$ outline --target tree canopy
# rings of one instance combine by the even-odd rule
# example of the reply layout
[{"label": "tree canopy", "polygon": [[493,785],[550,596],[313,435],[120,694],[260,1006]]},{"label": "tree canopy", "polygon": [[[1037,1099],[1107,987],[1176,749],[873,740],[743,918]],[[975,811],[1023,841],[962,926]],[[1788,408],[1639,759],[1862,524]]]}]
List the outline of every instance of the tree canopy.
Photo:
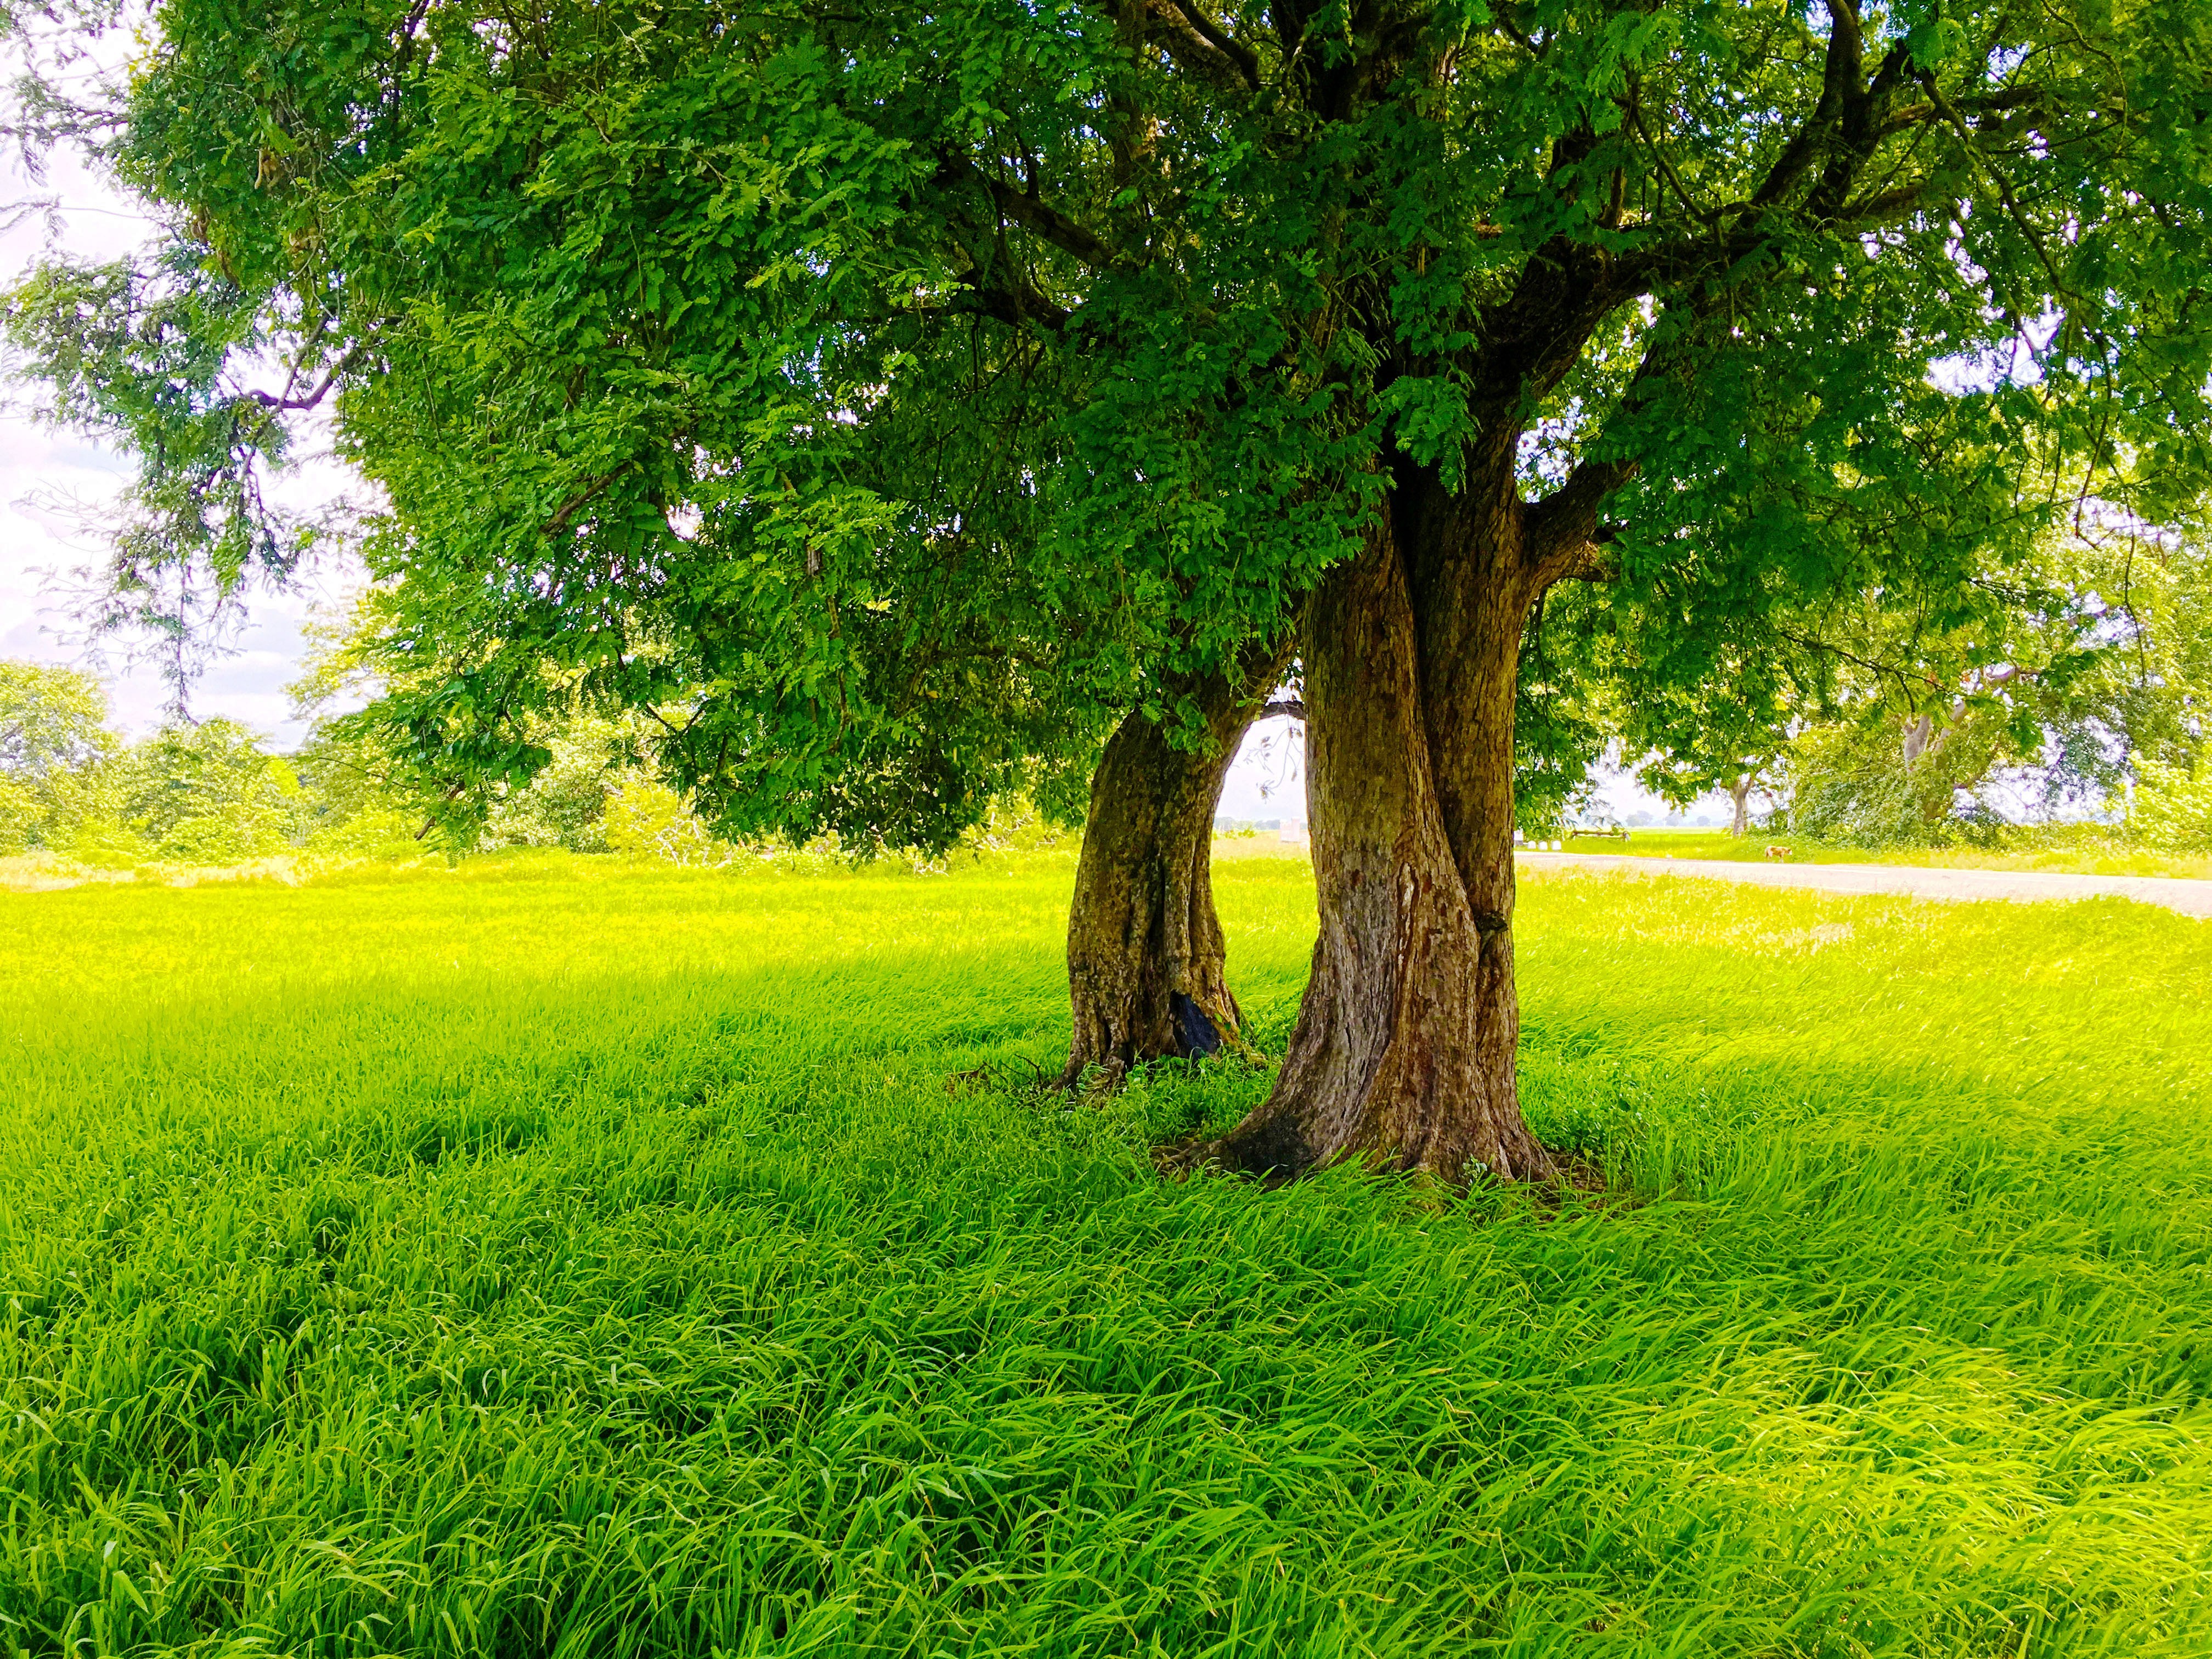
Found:
[{"label": "tree canopy", "polygon": [[[1526,494],[1580,476],[1552,516],[1577,531],[1609,488],[1614,570],[1686,605],[1756,608],[1771,592],[1942,575],[1975,544],[2035,514],[2012,490],[2030,441],[2093,453],[2103,487],[2145,492],[2200,459],[2204,331],[2191,326],[2202,202],[2202,23],[2190,9],[1570,5],[1123,6],[275,5],[179,3],[164,6],[111,154],[120,175],[173,210],[178,244],[147,270],[49,271],[16,295],[15,331],[76,417],[104,421],[148,457],[143,535],[223,585],[293,553],[257,514],[246,453],[279,441],[277,416],[339,391],[348,450],[389,492],[401,534],[379,550],[387,569],[431,568],[445,634],[469,634],[459,595],[515,657],[555,657],[652,697],[682,687],[810,767],[825,730],[886,721],[961,638],[1003,637],[1024,599],[1085,628],[1077,679],[1121,689],[1160,641],[1215,661],[1279,620],[1350,540],[1392,456],[1459,473],[1507,432]],[[939,645],[895,686],[872,680],[870,629]],[[967,668],[935,690],[986,696]],[[695,726],[726,763],[726,722]]]}]

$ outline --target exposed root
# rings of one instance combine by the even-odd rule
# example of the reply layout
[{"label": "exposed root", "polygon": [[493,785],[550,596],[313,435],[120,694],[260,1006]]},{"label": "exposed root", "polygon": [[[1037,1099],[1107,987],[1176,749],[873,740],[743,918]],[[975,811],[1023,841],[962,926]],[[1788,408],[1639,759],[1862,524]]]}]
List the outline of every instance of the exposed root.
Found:
[{"label": "exposed root", "polygon": [[[1575,1200],[1583,1206],[1635,1207],[1642,1201],[1632,1191],[1609,1184],[1602,1165],[1585,1153],[1546,1148],[1549,1168],[1547,1175],[1529,1181],[1484,1176],[1454,1182],[1425,1168],[1405,1169],[1371,1155],[1364,1159],[1372,1172],[1462,1196],[1475,1191],[1510,1191],[1528,1196],[1543,1215],[1557,1214]],[[1181,1182],[1202,1175],[1249,1180],[1268,1192],[1280,1189],[1336,1163],[1362,1155],[1352,1152],[1335,1160],[1309,1162],[1295,1168],[1277,1163],[1260,1170],[1224,1159],[1227,1135],[1195,1134],[1154,1147],[1151,1157],[1155,1169],[1163,1177]]]}]

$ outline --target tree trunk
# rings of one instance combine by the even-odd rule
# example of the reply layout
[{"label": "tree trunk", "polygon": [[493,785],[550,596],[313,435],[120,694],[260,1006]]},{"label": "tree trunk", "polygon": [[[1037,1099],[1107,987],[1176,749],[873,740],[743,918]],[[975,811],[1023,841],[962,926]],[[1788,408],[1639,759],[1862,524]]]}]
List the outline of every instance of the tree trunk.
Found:
[{"label": "tree trunk", "polygon": [[1109,740],[1095,774],[1069,923],[1067,957],[1074,1028],[1064,1081],[1072,1085],[1096,1066],[1116,1079],[1132,1066],[1157,1058],[1210,1055],[1238,1038],[1241,1014],[1225,978],[1225,943],[1210,886],[1212,827],[1225,773],[1283,664],[1279,655],[1241,684],[1212,675],[1186,688],[1201,714],[1210,746],[1200,752],[1176,748],[1164,726],[1133,711]]},{"label": "tree trunk", "polygon": [[1902,744],[1902,763],[1908,770],[1917,763],[1929,746],[1933,728],[1933,715],[1923,714],[1907,721],[1904,727]]},{"label": "tree trunk", "polygon": [[1352,1155],[1378,1167],[1430,1172],[1454,1184],[1477,1176],[1547,1179],[1553,1167],[1518,1109],[1515,1068],[1518,1024],[1512,952],[1513,706],[1522,629],[1540,584],[1522,547],[1522,509],[1509,476],[1482,511],[1438,490],[1394,489],[1388,517],[1361,557],[1331,571],[1315,596],[1302,637],[1309,736],[1310,818],[1321,922],[1309,987],[1275,1090],[1242,1125],[1196,1155],[1237,1170],[1286,1176]]},{"label": "tree trunk", "polygon": [[1753,781],[1753,776],[1747,774],[1740,777],[1730,787],[1729,792],[1733,803],[1733,816],[1730,836],[1740,837],[1747,833],[1748,825],[1747,802]]}]

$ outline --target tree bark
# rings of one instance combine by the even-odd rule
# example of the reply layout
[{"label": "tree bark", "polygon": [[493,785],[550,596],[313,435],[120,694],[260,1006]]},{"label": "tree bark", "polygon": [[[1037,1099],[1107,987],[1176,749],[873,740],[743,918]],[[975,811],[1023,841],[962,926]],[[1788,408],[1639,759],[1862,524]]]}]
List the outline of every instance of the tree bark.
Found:
[{"label": "tree bark", "polygon": [[1309,732],[1310,819],[1321,923],[1308,991],[1274,1091],[1242,1125],[1196,1154],[1230,1168],[1285,1176],[1346,1157],[1460,1182],[1479,1176],[1548,1179],[1553,1165],[1521,1116],[1514,1072],[1518,1021],[1513,966],[1513,698],[1522,629],[1545,575],[1523,544],[1524,513],[1508,471],[1480,504],[1435,486],[1399,486],[1362,556],[1330,572],[1314,597],[1301,638]]},{"label": "tree bark", "polygon": [[1214,907],[1211,879],[1212,826],[1226,770],[1285,665],[1285,651],[1237,680],[1212,675],[1183,686],[1201,714],[1207,746],[1195,750],[1175,747],[1165,727],[1133,711],[1109,738],[1095,773],[1070,918],[1067,954],[1074,1028],[1064,1081],[1072,1085],[1096,1066],[1115,1079],[1146,1060],[1207,1055],[1238,1041],[1242,1015],[1225,976],[1225,941]]},{"label": "tree bark", "polygon": [[1729,834],[1739,838],[1747,833],[1748,825],[1747,802],[1753,781],[1753,775],[1745,774],[1730,786],[1729,792],[1733,804],[1733,817]]},{"label": "tree bark", "polygon": [[1932,714],[1922,714],[1905,723],[1901,748],[1903,764],[1908,770],[1917,763],[1929,746],[1933,728]]}]

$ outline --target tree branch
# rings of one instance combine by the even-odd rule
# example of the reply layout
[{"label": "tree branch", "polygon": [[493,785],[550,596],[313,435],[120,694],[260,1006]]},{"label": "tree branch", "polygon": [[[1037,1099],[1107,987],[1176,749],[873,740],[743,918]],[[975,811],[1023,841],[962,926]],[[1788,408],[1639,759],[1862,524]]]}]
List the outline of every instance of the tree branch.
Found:
[{"label": "tree branch", "polygon": [[340,357],[311,393],[304,397],[274,395],[258,390],[249,390],[242,394],[246,399],[269,410],[283,411],[306,411],[317,407],[331,391],[342,374],[353,366],[364,353],[365,344],[356,344]]},{"label": "tree branch", "polygon": [[1826,149],[1837,128],[1863,94],[1863,46],[1856,0],[1830,0],[1831,30],[1824,64],[1821,94],[1812,114],[1791,137],[1751,201],[1753,208],[1776,205],[1795,188]]},{"label": "tree branch", "polygon": [[1194,0],[1146,0],[1146,37],[1191,72],[1219,89],[1255,92],[1260,88],[1258,56],[1212,21]]},{"label": "tree branch", "polygon": [[1605,548],[1601,538],[1594,538],[1553,562],[1553,568],[1546,578],[1547,583],[1571,580],[1603,584],[1618,580],[1620,572],[1619,562]]},{"label": "tree branch", "polygon": [[629,469],[625,463],[573,492],[557,506],[541,527],[541,534],[550,536],[558,534],[566,530],[576,514],[603,494]]},{"label": "tree branch", "polygon": [[1037,197],[1022,192],[971,167],[1000,213],[1007,220],[1018,224],[1095,270],[1105,270],[1115,264],[1120,255],[1109,243],[1083,225],[1046,204]]},{"label": "tree branch", "polygon": [[972,307],[951,308],[985,315],[1015,327],[1033,322],[1055,332],[1064,328],[1074,312],[1049,300],[1029,285],[1009,288],[984,283],[964,276],[957,280],[975,302]]},{"label": "tree branch", "polygon": [[1638,459],[1620,458],[1601,460],[1586,459],[1577,465],[1561,487],[1534,506],[1527,520],[1528,556],[1539,582],[1545,585],[1561,580],[1604,580],[1595,571],[1598,508],[1607,495],[1634,477],[1641,467]]}]

